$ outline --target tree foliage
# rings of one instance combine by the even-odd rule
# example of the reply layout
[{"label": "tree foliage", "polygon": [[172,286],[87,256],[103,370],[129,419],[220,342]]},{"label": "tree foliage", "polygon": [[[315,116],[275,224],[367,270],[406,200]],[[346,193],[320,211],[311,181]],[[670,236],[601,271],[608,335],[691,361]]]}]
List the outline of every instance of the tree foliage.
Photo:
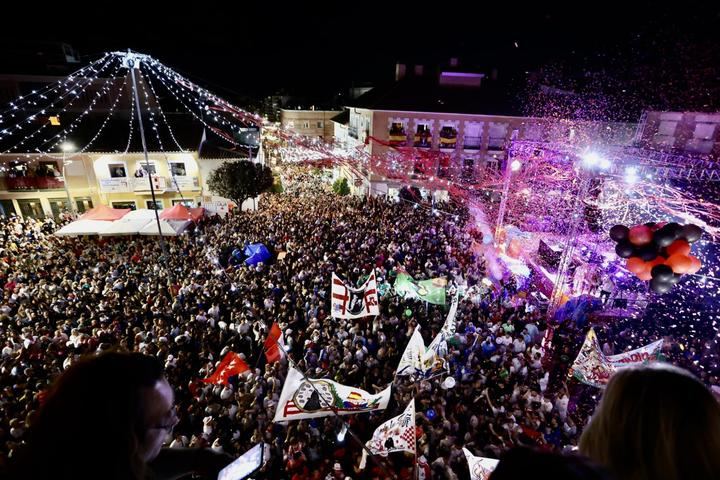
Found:
[{"label": "tree foliage", "polygon": [[226,162],[209,174],[207,182],[209,188],[212,193],[232,200],[240,207],[244,201],[268,190],[272,187],[274,180],[271,168],[245,160]]}]

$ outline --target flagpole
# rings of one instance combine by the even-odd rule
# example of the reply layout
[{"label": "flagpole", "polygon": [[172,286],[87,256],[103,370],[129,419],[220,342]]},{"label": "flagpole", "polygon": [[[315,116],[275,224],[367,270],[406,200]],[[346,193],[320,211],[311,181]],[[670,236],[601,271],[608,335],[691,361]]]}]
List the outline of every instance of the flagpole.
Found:
[{"label": "flagpole", "polygon": [[[397,476],[389,472],[382,463],[378,461],[375,454],[359,439],[351,429],[349,425],[337,412],[333,406],[329,405],[322,395],[317,389],[314,384],[306,375],[303,370],[297,367],[297,363],[293,360],[288,352],[286,352],[286,356],[292,367],[296,369],[302,376],[304,381],[310,385],[321,400],[325,405],[346,428],[351,437],[355,440],[377,465],[382,469],[385,474],[390,476],[390,478],[397,480]],[[281,344],[277,341],[275,342],[282,348]]]}]

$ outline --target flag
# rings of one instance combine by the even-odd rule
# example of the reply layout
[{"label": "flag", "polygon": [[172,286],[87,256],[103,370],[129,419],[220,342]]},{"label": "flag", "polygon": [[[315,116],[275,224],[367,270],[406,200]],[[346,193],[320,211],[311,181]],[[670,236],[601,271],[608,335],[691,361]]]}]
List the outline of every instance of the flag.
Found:
[{"label": "flag", "polygon": [[607,358],[612,364],[618,368],[622,368],[624,366],[662,360],[664,358],[661,352],[663,343],[663,340],[660,340],[634,350],[615,355],[607,356]]},{"label": "flag", "polygon": [[343,385],[328,379],[305,379],[301,372],[291,367],[289,371],[282,390],[273,422],[314,418],[334,415],[333,411],[340,415],[347,415],[385,409],[390,399],[391,391],[390,386],[378,394],[372,394],[357,388]]},{"label": "flag", "polygon": [[585,340],[570,370],[569,375],[574,377],[581,382],[596,387],[603,388],[607,383],[614,370],[611,364],[601,350],[594,330],[591,328],[588,332]]},{"label": "flag", "polygon": [[209,377],[203,380],[201,382],[227,385],[228,383],[229,377],[241,374],[244,372],[249,370],[249,366],[245,363],[239,355],[233,352],[228,352],[218,366],[215,372]]},{"label": "flag", "polygon": [[284,340],[282,332],[277,322],[274,322],[266,339],[264,345],[264,349],[267,362],[271,363],[279,361],[285,354],[284,350],[280,348],[280,345],[284,345]]},{"label": "flag", "polygon": [[369,316],[375,316],[379,315],[379,308],[376,278],[374,268],[372,273],[361,287],[356,289],[349,287],[333,272],[331,279],[331,312],[333,318],[354,319]]},{"label": "flag", "polygon": [[424,369],[423,362],[423,357],[426,350],[423,339],[418,327],[416,327],[401,358],[398,366],[396,370],[396,376],[412,376],[423,373]]},{"label": "flag", "polygon": [[445,305],[445,286],[448,282],[443,278],[435,278],[430,280],[416,281],[403,269],[399,266],[397,277],[394,286],[395,291],[397,295],[403,296],[403,298],[416,298],[434,304]]},{"label": "flag", "polygon": [[570,375],[582,382],[600,388],[604,388],[615,371],[626,367],[660,360],[663,358],[661,352],[663,342],[660,340],[634,350],[611,356],[605,356],[601,349],[594,330],[591,328],[588,333],[579,353],[570,370]]},{"label": "flag", "polygon": [[485,457],[475,456],[466,448],[462,448],[467,461],[471,480],[488,480],[491,474],[499,462],[499,460]]},{"label": "flag", "polygon": [[[376,429],[371,440],[366,443],[367,449],[373,454],[378,454],[382,456],[386,456],[390,453],[400,451],[416,452],[416,444],[415,407],[414,399],[412,399],[407,406],[403,413],[385,422]],[[360,465],[360,469],[364,469],[366,464],[367,456],[367,450],[364,449],[362,459]]]},{"label": "flag", "polygon": [[433,350],[426,348],[418,327],[416,327],[401,358],[396,371],[396,376],[429,377],[439,373],[448,371],[448,365],[446,360],[440,356]]},{"label": "flag", "polygon": [[459,296],[456,294],[453,300],[445,322],[440,332],[436,336],[428,347],[428,351],[433,351],[437,355],[444,358],[448,353],[447,340],[455,334],[457,325],[455,319],[459,300]]}]

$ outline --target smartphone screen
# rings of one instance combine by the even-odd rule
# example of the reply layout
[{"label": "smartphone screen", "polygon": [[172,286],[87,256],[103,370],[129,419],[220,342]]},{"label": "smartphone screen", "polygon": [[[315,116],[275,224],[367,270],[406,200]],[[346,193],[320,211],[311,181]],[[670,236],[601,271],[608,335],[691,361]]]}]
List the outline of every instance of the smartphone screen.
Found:
[{"label": "smartphone screen", "polygon": [[259,443],[246,452],[219,472],[218,480],[241,480],[246,478],[255,471],[260,468],[269,458],[270,449],[268,444]]}]

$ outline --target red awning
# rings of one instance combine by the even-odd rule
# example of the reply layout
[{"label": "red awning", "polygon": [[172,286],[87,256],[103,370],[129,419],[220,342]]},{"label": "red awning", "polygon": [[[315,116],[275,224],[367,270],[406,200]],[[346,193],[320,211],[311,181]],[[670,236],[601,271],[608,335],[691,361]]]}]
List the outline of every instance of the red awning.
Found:
[{"label": "red awning", "polygon": [[166,220],[190,220],[194,222],[201,218],[204,213],[204,208],[189,208],[181,204],[177,204],[172,207],[163,210],[160,214],[160,218]]},{"label": "red awning", "polygon": [[89,210],[79,217],[79,219],[86,220],[94,220],[113,221],[121,218],[132,210],[130,209],[115,209],[102,204]]}]

